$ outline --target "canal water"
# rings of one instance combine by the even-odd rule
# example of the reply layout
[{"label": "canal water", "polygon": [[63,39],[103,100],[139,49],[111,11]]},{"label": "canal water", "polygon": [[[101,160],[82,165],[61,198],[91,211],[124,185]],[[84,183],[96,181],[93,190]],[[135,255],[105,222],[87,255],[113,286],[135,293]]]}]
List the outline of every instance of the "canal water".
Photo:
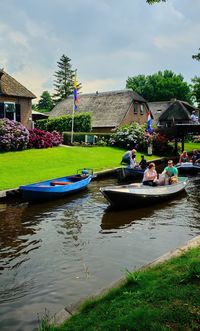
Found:
[{"label": "canal water", "polygon": [[191,177],[186,192],[174,200],[143,209],[118,211],[109,210],[107,202],[99,191],[99,187],[117,183],[115,179],[109,179],[92,182],[86,191],[67,199],[33,205],[19,202],[0,203],[0,331],[24,331],[35,330],[38,326],[38,320],[46,314],[51,316],[65,306],[76,302],[80,299],[99,290],[125,274],[127,270],[134,270],[149,262],[170,250],[174,249],[183,244],[188,240],[200,234],[200,177]]}]

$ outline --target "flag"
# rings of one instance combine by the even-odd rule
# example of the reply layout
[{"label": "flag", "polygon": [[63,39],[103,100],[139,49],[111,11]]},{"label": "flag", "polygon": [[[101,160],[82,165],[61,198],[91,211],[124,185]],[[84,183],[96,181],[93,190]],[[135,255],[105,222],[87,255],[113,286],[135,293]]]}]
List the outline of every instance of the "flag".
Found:
[{"label": "flag", "polygon": [[147,130],[150,134],[152,132],[151,127],[151,118],[150,111],[148,111],[147,125]]},{"label": "flag", "polygon": [[74,87],[73,91],[74,99],[74,110],[76,110],[77,109],[78,101],[77,84],[76,79],[76,74],[75,72],[74,83]]}]

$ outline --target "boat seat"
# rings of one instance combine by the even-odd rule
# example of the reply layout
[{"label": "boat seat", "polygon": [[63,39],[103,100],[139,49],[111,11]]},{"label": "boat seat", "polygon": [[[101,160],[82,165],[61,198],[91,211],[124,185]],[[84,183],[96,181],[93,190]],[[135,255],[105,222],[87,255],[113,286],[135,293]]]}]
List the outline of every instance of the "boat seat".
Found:
[{"label": "boat seat", "polygon": [[71,182],[66,182],[68,181],[65,182],[57,181],[54,181],[50,182],[51,187],[52,186],[61,185],[68,185],[73,183]]}]

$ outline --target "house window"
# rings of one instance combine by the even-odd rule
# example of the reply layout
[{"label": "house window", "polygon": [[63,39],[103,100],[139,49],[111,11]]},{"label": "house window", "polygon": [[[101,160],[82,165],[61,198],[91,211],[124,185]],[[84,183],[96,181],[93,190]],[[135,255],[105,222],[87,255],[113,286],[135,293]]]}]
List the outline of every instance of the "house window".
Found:
[{"label": "house window", "polygon": [[4,111],[5,117],[11,120],[15,120],[16,119],[15,112],[15,103],[10,102],[6,102],[5,104],[4,102]]},{"label": "house window", "polygon": [[138,112],[138,104],[136,103],[134,103],[134,114],[137,114]]},{"label": "house window", "polygon": [[13,102],[3,102],[5,103],[0,103],[0,118],[7,118],[11,120],[15,120],[19,122],[21,121],[20,110],[20,105]]},{"label": "house window", "polygon": [[144,104],[141,104],[140,107],[140,114],[143,115],[144,113]]}]

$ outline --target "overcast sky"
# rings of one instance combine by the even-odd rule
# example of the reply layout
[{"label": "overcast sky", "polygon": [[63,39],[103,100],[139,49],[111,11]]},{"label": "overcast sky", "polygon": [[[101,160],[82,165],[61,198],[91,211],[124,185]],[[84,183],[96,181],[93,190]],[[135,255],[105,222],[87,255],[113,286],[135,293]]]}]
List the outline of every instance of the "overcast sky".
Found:
[{"label": "overcast sky", "polygon": [[190,82],[195,75],[200,76],[200,62],[193,60],[192,55],[197,53],[200,46],[200,0],[169,0],[165,3],[148,6],[145,0],[32,0],[0,0],[0,10],[1,14],[0,27],[0,67],[34,93],[39,98],[44,90],[53,92],[53,76],[57,68],[57,62],[64,53],[71,59],[72,69],[77,69],[77,81],[82,83],[82,93],[118,90],[125,88],[127,77],[142,74],[147,75],[167,69],[171,70],[177,74],[181,73],[185,81]]}]

